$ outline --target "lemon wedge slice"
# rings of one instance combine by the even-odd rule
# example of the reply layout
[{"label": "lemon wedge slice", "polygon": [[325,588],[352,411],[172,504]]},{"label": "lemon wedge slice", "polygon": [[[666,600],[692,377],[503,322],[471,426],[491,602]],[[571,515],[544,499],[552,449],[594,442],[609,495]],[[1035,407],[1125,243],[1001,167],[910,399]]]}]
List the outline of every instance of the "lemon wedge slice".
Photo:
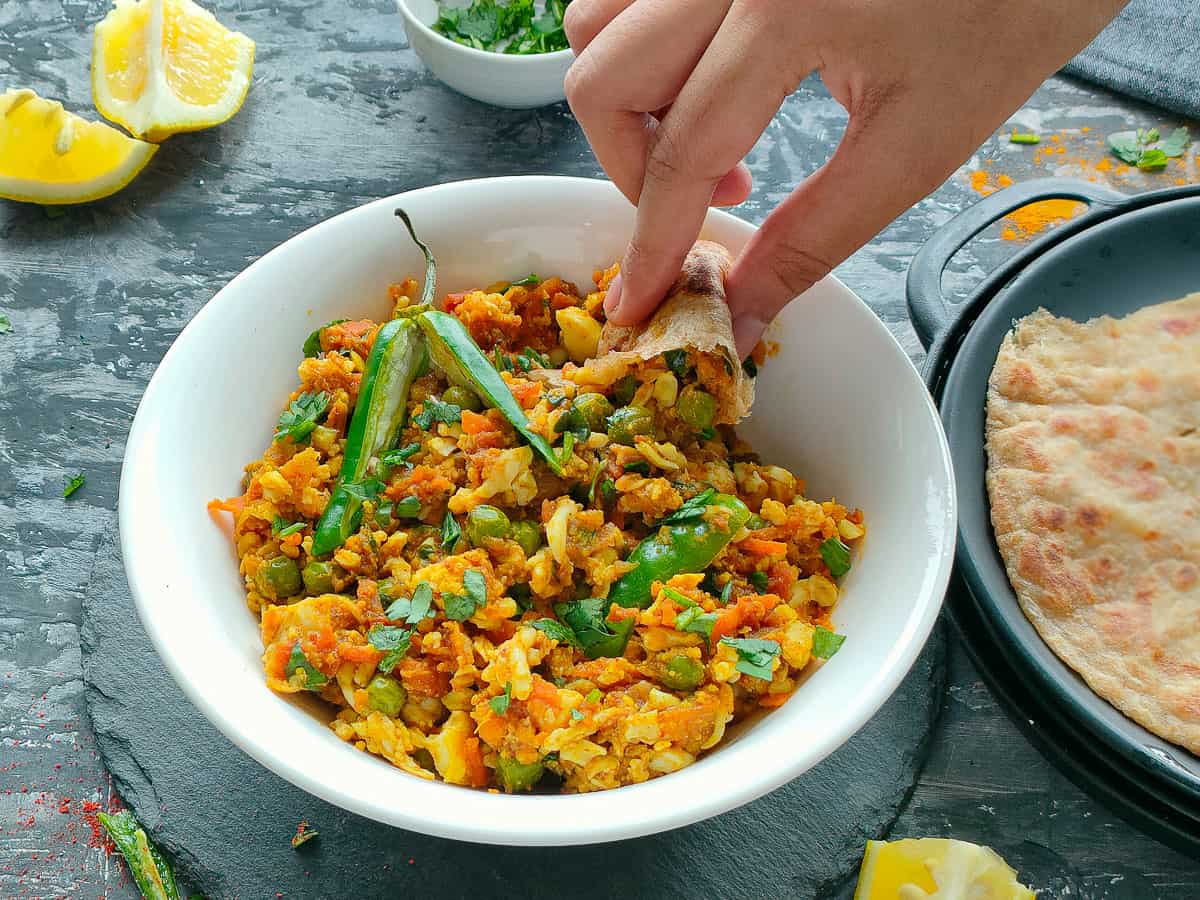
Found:
[{"label": "lemon wedge slice", "polygon": [[134,139],[103,123],[85,120],[65,110],[61,103],[42,98],[30,89],[16,89],[0,94],[0,197],[49,205],[79,203],[108,196],[128,184],[146,165],[158,149],[155,145]]},{"label": "lemon wedge slice", "polygon": [[901,840],[892,842],[868,841],[864,856],[854,900],[989,900],[1035,900],[1034,892],[1016,881],[1017,873],[991,848],[957,840],[926,838]]},{"label": "lemon wedge slice", "polygon": [[92,87],[94,103],[101,114],[147,140],[157,142],[173,134],[209,128],[229,120],[242,105],[250,83],[255,47],[251,38],[223,27],[216,18],[191,0],[114,0],[114,7],[95,28],[92,59]]}]

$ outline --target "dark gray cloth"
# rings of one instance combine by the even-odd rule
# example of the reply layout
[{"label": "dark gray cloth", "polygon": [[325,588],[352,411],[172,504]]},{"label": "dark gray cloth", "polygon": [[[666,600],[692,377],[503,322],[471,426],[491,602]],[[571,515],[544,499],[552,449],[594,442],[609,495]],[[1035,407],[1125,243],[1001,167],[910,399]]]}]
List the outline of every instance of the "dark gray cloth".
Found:
[{"label": "dark gray cloth", "polygon": [[1193,118],[1200,118],[1200,0],[1132,0],[1118,16],[1096,39],[1065,67],[1066,72]]}]

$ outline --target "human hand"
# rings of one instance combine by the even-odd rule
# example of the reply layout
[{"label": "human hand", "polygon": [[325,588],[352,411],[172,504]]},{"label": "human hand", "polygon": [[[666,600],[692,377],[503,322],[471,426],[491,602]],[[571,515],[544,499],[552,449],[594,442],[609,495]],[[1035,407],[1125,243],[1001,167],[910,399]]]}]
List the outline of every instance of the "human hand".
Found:
[{"label": "human hand", "polygon": [[736,205],[750,195],[750,175],[742,161],[786,98],[815,69],[850,117],[834,154],[771,213],[736,261],[726,284],[738,349],[744,357],[780,310],[946,178],[1052,73],[1083,47],[1124,4],[1125,0],[1060,0],[1055,3],[984,0],[630,0],[572,0],[564,25],[576,58],[566,78],[566,95],[603,168],[638,210],[635,230],[604,306],[611,321],[631,325],[652,313],[670,286],[711,205]]}]

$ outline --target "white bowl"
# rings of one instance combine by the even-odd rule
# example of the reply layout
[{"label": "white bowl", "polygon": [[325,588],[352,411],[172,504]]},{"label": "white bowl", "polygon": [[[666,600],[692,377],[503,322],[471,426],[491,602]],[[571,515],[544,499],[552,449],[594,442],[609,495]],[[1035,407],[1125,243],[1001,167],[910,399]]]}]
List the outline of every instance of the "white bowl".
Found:
[{"label": "white bowl", "polygon": [[[386,284],[423,271],[421,259],[392,211],[403,205],[440,262],[438,295],[530,272],[556,273],[587,286],[594,269],[620,257],[635,213],[610,182],[534,175],[443,184],[369,203],[313,227],[266,254],[217,293],[182,332],[161,363],[140,404],[128,441],[120,487],[119,522],[125,567],[141,620],[169,670],[192,701],[231,740],[272,771],[331,803],[376,820],[446,838],[515,845],[561,845],[617,840],[683,826],[746,803],[808,770],[852,736],[888,698],[913,663],[937,616],[949,576],[955,535],[955,495],[948,452],[937,414],[913,366],[880,320],[840,282],[828,277],[787,309],[773,328],[783,350],[762,369],[754,415],[742,428],[766,461],[785,465],[807,480],[809,497],[837,499],[864,509],[869,532],[833,618],[848,640],[787,702],[687,769],[635,786],[584,795],[510,796],[422,781],[344,743],[313,713],[319,704],[283,699],[265,686],[257,618],[248,612],[229,533],[205,511],[208,500],[238,494],[242,466],[262,453],[287,394],[295,387],[302,342],[314,327],[333,318],[386,315]],[[703,235],[739,250],[755,229],[725,212],[712,211]]]},{"label": "white bowl", "polygon": [[453,89],[475,99],[497,106],[517,109],[538,107],[562,101],[565,97],[564,84],[565,75],[574,58],[573,52],[568,49],[543,54],[511,55],[479,50],[459,44],[434,31],[431,27],[438,17],[437,4],[432,0],[397,0],[410,44],[433,74]]}]

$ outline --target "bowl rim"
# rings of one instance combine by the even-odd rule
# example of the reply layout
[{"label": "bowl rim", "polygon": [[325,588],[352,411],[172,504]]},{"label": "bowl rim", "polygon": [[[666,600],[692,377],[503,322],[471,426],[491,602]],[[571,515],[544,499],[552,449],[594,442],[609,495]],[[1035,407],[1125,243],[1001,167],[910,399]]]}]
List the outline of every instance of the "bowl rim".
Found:
[{"label": "bowl rim", "polygon": [[[829,281],[855,305],[864,322],[907,367],[920,392],[923,417],[933,427],[939,452],[928,468],[947,492],[939,520],[941,546],[933,576],[927,578],[890,651],[881,657],[880,666],[863,691],[871,696],[835,729],[822,730],[807,743],[805,752],[792,755],[773,768],[681,805],[664,803],[666,777],[616,789],[586,794],[529,797],[473,791],[491,815],[469,822],[429,810],[386,806],[382,801],[350,796],[282,756],[258,734],[239,729],[231,717],[192,680],[182,662],[171,654],[166,622],[155,616],[153,598],[158,590],[137,562],[135,490],[141,456],[152,457],[156,425],[146,411],[169,399],[162,374],[179,354],[190,329],[223,312],[215,301],[287,245],[308,234],[308,239],[369,208],[394,205],[433,192],[543,183],[560,189],[617,190],[608,180],[566,176],[526,175],[461,180],[423,187],[362,204],[314,224],[267,251],[218,290],[181,331],[162,358],[141,399],[126,442],[118,499],[118,523],[124,568],[140,620],[163,663],[190,702],[229,740],[273,773],[333,805],[387,824],[449,839],[516,846],[556,846],[601,843],[654,834],[701,821],[757,799],[816,766],[862,728],[895,691],[925,645],[940,612],[950,578],[955,549],[957,497],[948,444],[935,406],[910,358],[882,321],[861,299],[831,275]],[[570,833],[555,831],[548,825],[511,821],[504,813],[531,801],[570,803],[575,812]],[[586,816],[587,810],[612,812],[610,796],[627,797],[624,808],[635,810],[635,818]],[[756,226],[716,208],[708,216],[752,233]],[[455,787],[434,782],[440,789]]]},{"label": "bowl rim", "polygon": [[569,47],[561,50],[534,54],[508,54],[478,49],[461,44],[444,36],[422,21],[409,6],[407,0],[395,0],[406,23],[412,23],[435,43],[454,51],[462,52],[469,58],[479,61],[486,60],[497,65],[506,65],[514,68],[524,65],[534,65],[540,60],[552,60],[557,62],[574,55],[574,51]]}]

